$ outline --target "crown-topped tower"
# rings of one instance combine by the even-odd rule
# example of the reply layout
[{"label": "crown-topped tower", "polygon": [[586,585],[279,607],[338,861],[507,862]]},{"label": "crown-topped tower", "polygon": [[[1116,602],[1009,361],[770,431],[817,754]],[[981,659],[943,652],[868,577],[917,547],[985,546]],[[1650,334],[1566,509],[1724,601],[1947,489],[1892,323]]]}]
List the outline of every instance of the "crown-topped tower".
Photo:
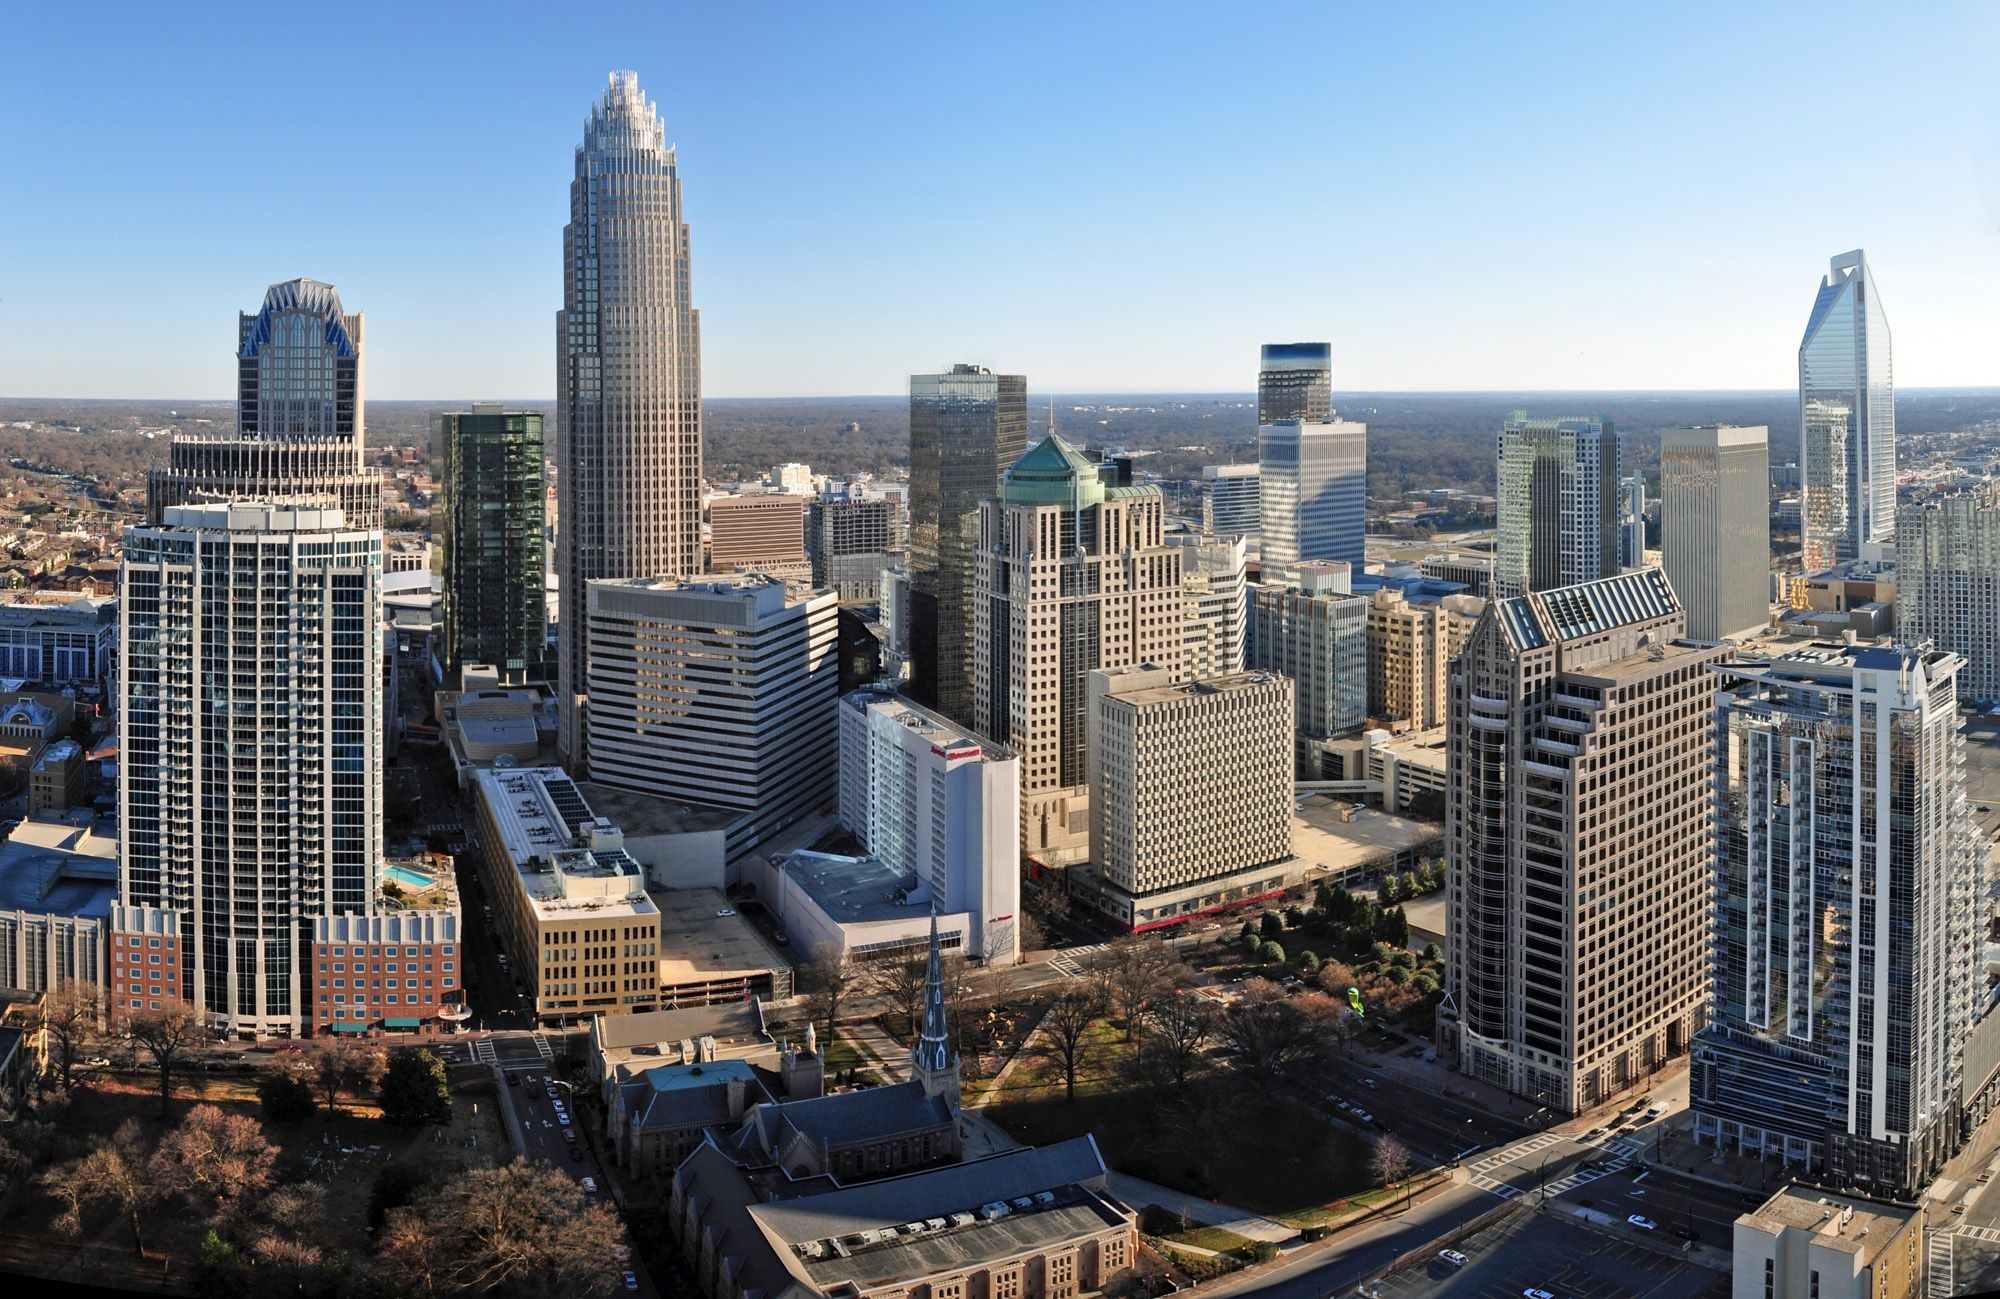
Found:
[{"label": "crown-topped tower", "polygon": [[949,1035],[946,1015],[937,909],[932,907],[921,1034],[910,1050],[914,1078],[922,1083],[928,1096],[943,1097],[955,1113],[960,1103],[960,1061]]}]

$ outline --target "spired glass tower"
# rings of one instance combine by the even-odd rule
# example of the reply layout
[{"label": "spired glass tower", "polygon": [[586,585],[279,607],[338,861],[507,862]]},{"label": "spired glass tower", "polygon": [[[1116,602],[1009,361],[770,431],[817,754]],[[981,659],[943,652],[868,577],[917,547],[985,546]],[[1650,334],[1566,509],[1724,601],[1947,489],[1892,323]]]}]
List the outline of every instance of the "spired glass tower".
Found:
[{"label": "spired glass tower", "polygon": [[1802,519],[1805,567],[1811,573],[1860,556],[1862,545],[1893,543],[1895,520],[1895,415],[1890,332],[1863,251],[1855,250],[1834,257],[1814,303],[1798,356],[1801,424]]},{"label": "spired glass tower", "polygon": [[563,599],[560,624],[559,747],[563,760],[579,767],[585,758],[581,712],[588,665],[587,582],[598,578],[690,577],[701,572],[701,456],[699,318],[691,303],[689,239],[675,157],[655,106],[640,91],[635,73],[620,71],[594,106],[575,156],[570,219],[564,230],[564,307],[558,314],[558,519],[556,567]]}]

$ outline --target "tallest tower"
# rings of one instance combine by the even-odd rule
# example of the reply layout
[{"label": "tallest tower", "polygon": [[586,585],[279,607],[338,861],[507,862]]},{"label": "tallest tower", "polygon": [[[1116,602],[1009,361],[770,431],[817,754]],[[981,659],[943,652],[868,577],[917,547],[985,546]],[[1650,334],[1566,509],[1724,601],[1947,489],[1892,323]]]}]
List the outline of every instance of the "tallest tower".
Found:
[{"label": "tallest tower", "polygon": [[675,157],[657,110],[639,89],[635,72],[613,72],[585,127],[570,192],[571,218],[564,231],[564,304],[558,315],[558,505],[556,566],[561,591],[559,707],[561,756],[571,765],[584,765],[582,710],[588,668],[587,583],[593,579],[696,575],[701,571],[700,516],[701,459],[699,318],[691,303],[689,239]]},{"label": "tallest tower", "polygon": [[1799,350],[1804,558],[1808,573],[1863,556],[1863,546],[1894,543],[1895,534],[1895,412],[1890,331],[1863,251],[1856,250],[1834,257],[1820,287]]}]

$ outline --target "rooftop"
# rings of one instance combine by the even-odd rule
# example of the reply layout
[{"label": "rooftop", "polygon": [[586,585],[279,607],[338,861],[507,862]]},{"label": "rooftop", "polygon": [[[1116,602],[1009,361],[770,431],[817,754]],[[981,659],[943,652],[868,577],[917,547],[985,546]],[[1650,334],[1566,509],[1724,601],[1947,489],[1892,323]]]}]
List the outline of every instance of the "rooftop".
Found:
[{"label": "rooftop", "polygon": [[710,889],[661,891],[652,896],[662,915],[659,966],[662,986],[670,989],[679,984],[701,982],[727,975],[752,974],[785,968],[787,962],[742,915],[737,913],[721,892]]},{"label": "rooftop", "polygon": [[1402,852],[1436,842],[1436,855],[1443,856],[1442,826],[1356,805],[1348,798],[1322,793],[1300,796],[1295,803],[1292,838],[1292,853],[1306,865],[1338,870],[1389,859]]},{"label": "rooftop", "polygon": [[687,834],[723,830],[746,815],[743,811],[648,793],[641,793],[583,780],[575,785],[592,806],[621,826],[629,836],[636,839],[659,835]]},{"label": "rooftop", "polygon": [[1919,1211],[1915,1208],[1821,1192],[1800,1186],[1786,1186],[1762,1205],[1737,1219],[1772,1234],[1784,1229],[1812,1231],[1817,1237],[1813,1244],[1860,1255],[1859,1265],[1865,1267]]},{"label": "rooftop", "polygon": [[895,900],[902,892],[915,887],[917,881],[875,855],[856,857],[802,850],[779,863],[780,872],[802,888],[828,917],[841,924],[926,916],[927,906]]},{"label": "rooftop", "polygon": [[90,824],[29,820],[16,827],[0,847],[0,910],[17,910],[93,918],[108,917],[116,886],[116,836],[96,834]]},{"label": "rooftop", "polygon": [[594,1043],[604,1052],[627,1052],[707,1037],[714,1038],[722,1048],[751,1046],[768,1041],[761,1002],[752,1001],[614,1016],[598,1016],[590,1020]]},{"label": "rooftop", "polygon": [[1117,673],[1124,669],[1114,669],[1111,674],[1113,688],[1109,696],[1124,704],[1135,707],[1169,702],[1191,697],[1200,697],[1268,690],[1282,683],[1279,674],[1267,671],[1250,671],[1167,685],[1141,685],[1131,689],[1117,689]]},{"label": "rooftop", "polygon": [[478,788],[503,841],[487,849],[504,851],[519,875],[523,890],[544,919],[574,918],[572,913],[585,912],[610,917],[652,915],[657,909],[645,893],[643,867],[624,850],[622,833],[608,818],[595,814],[570,778],[556,767],[477,770]]},{"label": "rooftop", "polygon": [[842,706],[893,718],[913,731],[924,734],[934,746],[950,751],[965,747],[976,747],[987,760],[1003,760],[1013,755],[1005,747],[994,743],[938,713],[926,708],[882,685],[865,685],[840,697]]}]

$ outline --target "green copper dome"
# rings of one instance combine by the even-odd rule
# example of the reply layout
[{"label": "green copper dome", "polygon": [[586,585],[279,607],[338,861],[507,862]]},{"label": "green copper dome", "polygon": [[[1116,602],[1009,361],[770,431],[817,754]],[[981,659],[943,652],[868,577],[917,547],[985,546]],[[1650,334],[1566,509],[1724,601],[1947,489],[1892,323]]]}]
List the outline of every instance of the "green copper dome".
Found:
[{"label": "green copper dome", "polygon": [[1028,451],[1007,473],[1001,496],[1003,503],[1009,505],[1053,505],[1079,509],[1100,504],[1104,498],[1104,489],[1096,464],[1052,432],[1046,439]]}]

